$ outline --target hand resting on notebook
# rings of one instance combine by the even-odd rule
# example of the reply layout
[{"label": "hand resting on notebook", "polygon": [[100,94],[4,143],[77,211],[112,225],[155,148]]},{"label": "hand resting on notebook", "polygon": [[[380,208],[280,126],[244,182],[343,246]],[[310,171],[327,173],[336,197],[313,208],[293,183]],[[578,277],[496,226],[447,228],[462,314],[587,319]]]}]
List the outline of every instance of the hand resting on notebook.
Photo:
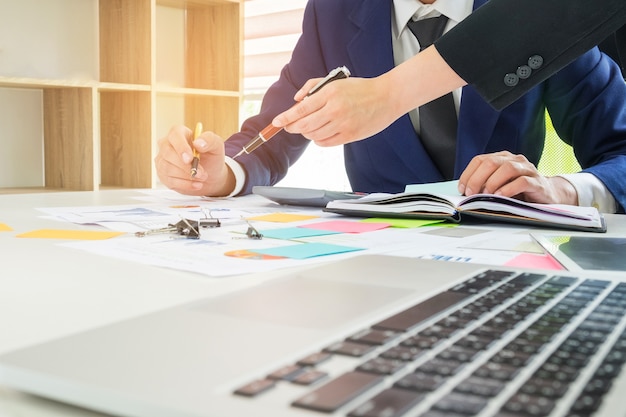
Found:
[{"label": "hand resting on notebook", "polygon": [[561,204],[578,205],[578,193],[572,184],[564,178],[559,176],[547,177],[540,174],[535,166],[523,155],[516,155],[506,151],[475,156],[461,175],[459,179],[459,191],[463,194],[469,196],[481,193],[497,194],[530,202],[550,204]]}]

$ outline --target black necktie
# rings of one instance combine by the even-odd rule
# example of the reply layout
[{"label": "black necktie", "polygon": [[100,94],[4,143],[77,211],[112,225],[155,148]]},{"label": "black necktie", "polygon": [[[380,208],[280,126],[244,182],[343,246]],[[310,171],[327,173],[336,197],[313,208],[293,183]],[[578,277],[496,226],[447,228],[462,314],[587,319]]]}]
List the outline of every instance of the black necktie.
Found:
[{"label": "black necktie", "polygon": [[[450,93],[419,107],[420,134],[424,147],[446,179],[452,179],[454,175],[454,167],[456,150],[457,118],[453,95]],[[408,26],[420,43],[420,51],[432,44],[442,34],[448,19],[443,16],[415,21],[409,19]]]}]

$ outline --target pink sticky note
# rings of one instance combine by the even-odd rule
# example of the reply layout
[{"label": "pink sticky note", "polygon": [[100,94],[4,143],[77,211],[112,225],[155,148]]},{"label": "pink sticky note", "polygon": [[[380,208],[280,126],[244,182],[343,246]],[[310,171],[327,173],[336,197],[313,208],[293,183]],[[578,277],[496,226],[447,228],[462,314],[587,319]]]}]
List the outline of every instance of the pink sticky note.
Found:
[{"label": "pink sticky note", "polygon": [[322,230],[327,230],[342,233],[360,233],[378,230],[386,228],[391,225],[388,223],[368,223],[353,221],[329,221],[325,222],[314,223],[298,226],[301,227]]},{"label": "pink sticky note", "polygon": [[565,268],[559,263],[550,256],[543,254],[541,255],[537,254],[525,253],[519,255],[505,263],[506,266],[520,267],[533,268],[553,270],[564,270]]}]

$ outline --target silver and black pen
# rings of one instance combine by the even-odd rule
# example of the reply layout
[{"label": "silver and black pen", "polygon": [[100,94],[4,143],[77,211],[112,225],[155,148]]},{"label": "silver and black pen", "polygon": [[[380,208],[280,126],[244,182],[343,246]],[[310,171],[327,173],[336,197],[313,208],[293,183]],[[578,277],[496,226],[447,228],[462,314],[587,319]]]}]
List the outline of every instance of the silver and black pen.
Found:
[{"label": "silver and black pen", "polygon": [[[282,127],[276,127],[270,123],[269,125],[262,130],[249,142],[244,146],[240,152],[236,154],[233,158],[234,159],[245,153],[249,154],[264,143],[269,140],[283,129]],[[326,77],[325,77],[310,90],[307,94],[308,97],[313,94],[329,83],[336,80],[350,77],[350,71],[344,66],[332,69]]]}]

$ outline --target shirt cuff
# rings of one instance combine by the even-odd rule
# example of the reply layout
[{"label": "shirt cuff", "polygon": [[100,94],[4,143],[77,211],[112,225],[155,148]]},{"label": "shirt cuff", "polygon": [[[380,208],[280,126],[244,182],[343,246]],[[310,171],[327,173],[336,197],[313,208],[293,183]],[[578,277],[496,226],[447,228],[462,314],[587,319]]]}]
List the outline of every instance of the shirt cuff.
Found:
[{"label": "shirt cuff", "polygon": [[615,213],[617,209],[615,199],[602,182],[595,176],[589,173],[580,172],[580,173],[558,175],[572,184],[576,190],[578,195],[578,206],[591,206],[597,208],[600,212],[609,213]]},{"label": "shirt cuff", "polygon": [[244,186],[245,185],[246,175],[245,171],[241,165],[233,159],[227,156],[225,158],[225,163],[230,169],[233,173],[235,178],[235,186],[232,192],[225,197],[231,197],[236,195],[240,193]]}]

